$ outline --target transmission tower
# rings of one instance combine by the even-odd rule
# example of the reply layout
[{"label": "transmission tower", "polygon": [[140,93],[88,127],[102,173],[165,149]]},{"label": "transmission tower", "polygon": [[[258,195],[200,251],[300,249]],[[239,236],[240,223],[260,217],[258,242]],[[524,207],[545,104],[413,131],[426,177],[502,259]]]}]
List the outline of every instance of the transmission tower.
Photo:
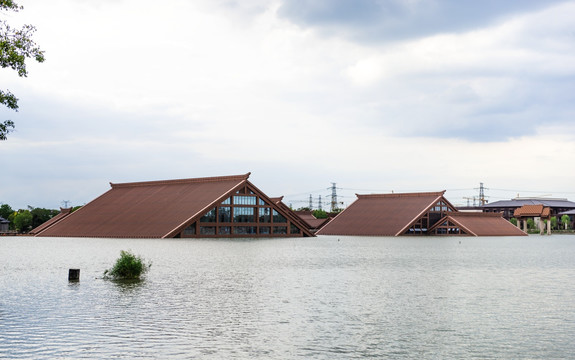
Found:
[{"label": "transmission tower", "polygon": [[313,209],[312,194],[310,194],[309,197],[309,210],[312,211]]},{"label": "transmission tower", "polygon": [[319,195],[318,205],[318,209],[321,210],[322,210],[322,202],[321,195]]},{"label": "transmission tower", "polygon": [[485,200],[485,195],[484,190],[489,190],[486,188],[484,188],[484,185],[481,181],[479,189],[479,201],[481,206],[485,205],[487,202],[486,198]]},{"label": "transmission tower", "polygon": [[332,189],[331,198],[331,206],[330,211],[332,212],[336,212],[338,207],[337,202],[337,198],[336,183],[332,183],[331,191]]}]

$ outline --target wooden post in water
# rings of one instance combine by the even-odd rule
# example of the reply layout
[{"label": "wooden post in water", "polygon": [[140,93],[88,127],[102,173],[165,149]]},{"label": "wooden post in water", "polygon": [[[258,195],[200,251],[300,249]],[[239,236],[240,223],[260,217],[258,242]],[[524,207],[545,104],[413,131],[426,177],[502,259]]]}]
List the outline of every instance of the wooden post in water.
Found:
[{"label": "wooden post in water", "polygon": [[68,280],[71,281],[79,281],[80,277],[80,269],[69,269],[69,273]]}]

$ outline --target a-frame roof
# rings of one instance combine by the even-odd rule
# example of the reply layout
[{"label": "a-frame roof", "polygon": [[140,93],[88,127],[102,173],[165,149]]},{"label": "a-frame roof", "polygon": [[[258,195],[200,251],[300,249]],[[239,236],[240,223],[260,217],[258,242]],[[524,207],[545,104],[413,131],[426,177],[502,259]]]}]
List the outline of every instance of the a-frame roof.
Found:
[{"label": "a-frame roof", "polygon": [[443,197],[445,191],[440,192],[410,193],[375,194],[369,195],[357,195],[358,199],[317,232],[320,235],[381,236],[396,236],[402,234],[415,221],[440,200],[447,202]]},{"label": "a-frame roof", "polygon": [[457,226],[468,235],[475,236],[526,236],[527,234],[505,219],[503,218],[501,213],[479,213],[451,212],[429,229],[430,232],[447,221]]},{"label": "a-frame roof", "polygon": [[71,214],[62,220],[38,232],[36,236],[82,237],[156,238],[170,237],[182,229],[192,219],[204,213],[226,198],[233,191],[246,183],[250,173],[243,175],[160,181],[111,184],[111,189],[97,198]]},{"label": "a-frame roof", "polygon": [[34,235],[39,233],[44,230],[58,222],[62,220],[66,217],[71,214],[72,210],[72,208],[61,208],[59,213],[57,215],[40,225],[29,232],[30,235]]}]

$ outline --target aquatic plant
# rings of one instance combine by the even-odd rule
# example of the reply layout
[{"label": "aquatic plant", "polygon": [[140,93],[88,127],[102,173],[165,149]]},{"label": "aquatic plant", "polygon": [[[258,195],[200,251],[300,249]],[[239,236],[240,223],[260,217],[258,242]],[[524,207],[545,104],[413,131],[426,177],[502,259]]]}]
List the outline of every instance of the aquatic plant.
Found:
[{"label": "aquatic plant", "polygon": [[122,250],[119,257],[116,261],[115,265],[110,269],[106,270],[104,273],[104,278],[136,280],[141,278],[140,277],[148,271],[151,266],[151,263],[146,263],[143,258],[134,254],[129,251]]}]

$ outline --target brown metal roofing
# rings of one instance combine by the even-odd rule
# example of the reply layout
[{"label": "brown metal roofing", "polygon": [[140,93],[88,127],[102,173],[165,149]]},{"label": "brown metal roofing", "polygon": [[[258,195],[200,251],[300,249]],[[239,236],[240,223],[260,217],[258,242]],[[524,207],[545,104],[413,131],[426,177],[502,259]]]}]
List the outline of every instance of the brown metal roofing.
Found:
[{"label": "brown metal roofing", "polygon": [[116,237],[157,238],[172,236],[175,232],[180,231],[189,221],[213,207],[228,196],[230,192],[246,182],[250,174],[243,175],[175,180],[111,184],[112,189],[84,206],[61,221],[38,233],[37,236],[90,237]]},{"label": "brown metal roofing", "polygon": [[446,220],[458,225],[460,228],[470,235],[477,236],[525,236],[527,234],[502,217],[502,214],[498,213],[471,213],[455,212],[450,214],[440,221],[436,223],[434,227],[438,226]]},{"label": "brown metal roofing", "polygon": [[535,205],[523,205],[522,207],[515,209],[514,213],[514,217],[528,217],[532,216],[539,217],[543,217],[545,218],[550,216],[550,208],[546,207],[542,204],[537,204]]},{"label": "brown metal roofing", "polygon": [[317,234],[322,235],[397,236],[413,222],[419,218],[427,209],[436,204],[438,200],[442,199],[445,191],[440,192],[383,194],[357,195],[358,199],[317,232]]}]

